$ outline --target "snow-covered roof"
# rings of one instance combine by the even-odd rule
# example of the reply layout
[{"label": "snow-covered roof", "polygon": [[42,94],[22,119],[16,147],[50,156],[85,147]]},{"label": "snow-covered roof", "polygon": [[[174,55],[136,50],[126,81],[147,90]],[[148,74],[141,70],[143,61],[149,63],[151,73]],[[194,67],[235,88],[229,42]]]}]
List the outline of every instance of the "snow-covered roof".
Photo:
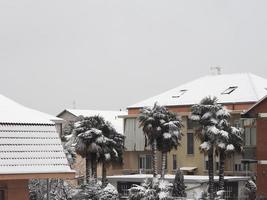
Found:
[{"label": "snow-covered roof", "polygon": [[39,111],[28,108],[6,97],[2,95],[0,95],[0,123],[13,123],[26,124],[24,123],[31,124],[53,124],[53,121],[60,121],[61,119],[45,113],[43,113]]},{"label": "snow-covered roof", "polygon": [[235,103],[256,102],[262,98],[267,94],[267,79],[258,76],[250,73],[240,73],[236,74],[232,74],[212,75],[205,76],[184,84],[163,93],[140,102],[130,106],[127,108],[138,108],[146,106],[152,106],[156,101],[161,105],[169,106],[173,106],[192,105],[200,102],[204,97],[209,96],[216,96],[219,100],[220,103]]},{"label": "snow-covered roof", "polygon": [[70,168],[61,144],[58,133],[56,131],[55,125],[37,125],[15,124],[0,124],[0,175],[13,174],[18,174],[53,173],[74,173]]},{"label": "snow-covered roof", "polygon": [[[98,115],[103,117],[103,118],[111,123],[118,132],[122,134],[123,132],[123,119],[121,118],[119,118],[119,116],[128,114],[127,113],[126,111],[117,111],[99,110],[92,110],[74,109],[67,109],[65,110],[76,116],[82,116],[80,115],[87,117]],[[59,113],[58,117],[60,115]]]}]

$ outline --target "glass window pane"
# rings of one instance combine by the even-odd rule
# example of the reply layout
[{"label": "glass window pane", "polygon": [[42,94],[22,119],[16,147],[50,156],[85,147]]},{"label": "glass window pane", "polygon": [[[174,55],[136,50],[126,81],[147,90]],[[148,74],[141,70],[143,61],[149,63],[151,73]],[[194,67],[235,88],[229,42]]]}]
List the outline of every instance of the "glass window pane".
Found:
[{"label": "glass window pane", "polygon": [[175,153],[173,156],[173,170],[176,170],[177,168],[177,159]]},{"label": "glass window pane", "polygon": [[251,143],[250,138],[250,128],[245,128],[245,144],[246,146],[250,146]]},{"label": "glass window pane", "polygon": [[146,158],[146,169],[152,169],[152,156],[151,155],[147,155]]},{"label": "glass window pane", "polygon": [[254,127],[252,128],[251,129],[251,145],[255,146],[256,144],[256,128]]},{"label": "glass window pane", "polygon": [[187,154],[194,154],[194,146],[193,133],[188,133],[187,136]]}]

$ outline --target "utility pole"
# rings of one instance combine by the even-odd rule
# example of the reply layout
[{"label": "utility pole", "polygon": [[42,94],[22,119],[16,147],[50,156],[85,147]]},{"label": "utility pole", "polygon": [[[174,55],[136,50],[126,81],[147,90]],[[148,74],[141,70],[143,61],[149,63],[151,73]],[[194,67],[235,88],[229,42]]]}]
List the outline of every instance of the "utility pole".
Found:
[{"label": "utility pole", "polygon": [[48,177],[47,182],[47,200],[50,200],[50,180]]}]

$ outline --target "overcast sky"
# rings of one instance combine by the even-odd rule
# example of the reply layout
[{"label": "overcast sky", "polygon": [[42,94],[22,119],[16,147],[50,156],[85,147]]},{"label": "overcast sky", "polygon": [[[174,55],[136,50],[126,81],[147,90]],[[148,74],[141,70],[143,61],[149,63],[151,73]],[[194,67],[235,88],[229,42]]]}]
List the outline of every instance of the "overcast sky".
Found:
[{"label": "overcast sky", "polygon": [[251,72],[261,76],[267,79],[267,0],[251,0],[175,0],[171,1],[165,0],[119,0],[0,0],[0,7],[0,93],[24,105],[52,114],[57,114],[64,109],[73,107],[73,101],[76,100],[76,108],[91,109],[123,109],[130,105],[196,78],[210,73],[210,66],[221,66],[224,73]]}]

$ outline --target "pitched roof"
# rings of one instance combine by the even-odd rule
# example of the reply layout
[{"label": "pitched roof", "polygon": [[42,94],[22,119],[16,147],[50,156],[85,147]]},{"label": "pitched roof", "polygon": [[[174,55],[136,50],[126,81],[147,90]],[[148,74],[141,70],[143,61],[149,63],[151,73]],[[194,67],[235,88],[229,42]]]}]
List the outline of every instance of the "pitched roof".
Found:
[{"label": "pitched roof", "polygon": [[140,102],[130,106],[127,108],[138,108],[146,106],[152,106],[156,102],[162,105],[168,106],[191,105],[198,103],[206,96],[216,96],[219,100],[220,103],[235,103],[256,102],[266,95],[267,95],[267,79],[258,76],[250,73],[239,73],[237,74],[233,74],[211,75],[205,76],[184,84],[156,96],[152,97]]},{"label": "pitched roof", "polygon": [[42,173],[69,173],[73,171],[70,168],[61,144],[58,134],[54,125],[17,125],[14,124],[10,125],[0,125],[0,175],[5,174]]},{"label": "pitched roof", "polygon": [[[83,116],[88,117],[97,115],[101,116],[106,120],[110,122],[118,132],[122,134],[123,132],[123,119],[118,116],[125,115],[128,113],[125,111],[117,111],[99,110],[92,110],[74,109],[66,109],[65,111],[67,111],[72,114],[78,117],[82,115]],[[56,116],[60,117],[60,116],[64,111],[58,115]]]},{"label": "pitched roof", "polygon": [[[59,135],[56,130],[55,124],[52,120],[62,120],[53,116],[28,108],[23,106],[1,95],[0,96],[0,179],[8,179],[12,175],[26,174],[27,178],[31,174],[47,174],[43,176],[47,178],[52,177],[62,177],[62,174],[70,174],[74,177],[74,172],[70,168],[63,149]],[[10,175],[8,178],[5,175]],[[59,175],[54,176],[55,173]]]},{"label": "pitched roof", "polygon": [[28,108],[6,97],[2,95],[0,95],[0,123],[17,123],[26,124],[24,123],[31,124],[55,124],[51,121],[59,121],[63,119],[61,119],[45,113],[43,113],[39,111]]}]

